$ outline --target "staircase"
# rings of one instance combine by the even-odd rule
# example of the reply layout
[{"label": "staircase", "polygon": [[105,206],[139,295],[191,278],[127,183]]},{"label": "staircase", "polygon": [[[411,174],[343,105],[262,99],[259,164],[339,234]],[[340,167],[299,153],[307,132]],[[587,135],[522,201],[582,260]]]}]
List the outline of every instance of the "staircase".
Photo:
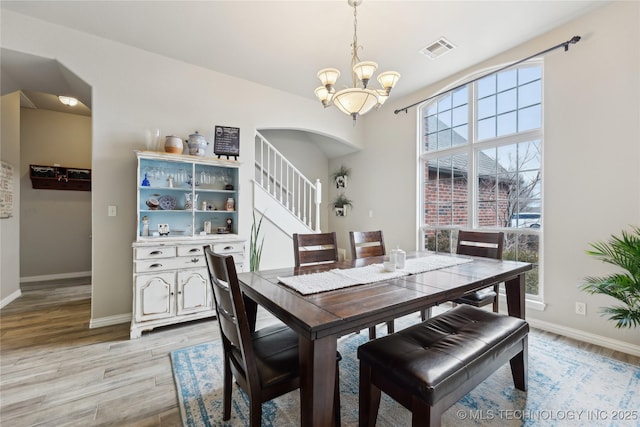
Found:
[{"label": "staircase", "polygon": [[254,208],[260,212],[270,221],[278,227],[286,234],[290,236],[294,233],[305,233],[320,232],[321,183],[318,178],[314,184],[308,179],[292,164],[270,143],[256,130],[255,140]]}]

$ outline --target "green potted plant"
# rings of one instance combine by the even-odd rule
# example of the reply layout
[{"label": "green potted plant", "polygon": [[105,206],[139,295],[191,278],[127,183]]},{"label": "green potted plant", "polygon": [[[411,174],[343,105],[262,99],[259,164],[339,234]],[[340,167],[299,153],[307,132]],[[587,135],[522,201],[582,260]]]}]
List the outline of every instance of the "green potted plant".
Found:
[{"label": "green potted plant", "polygon": [[335,210],[336,216],[346,216],[346,206],[353,207],[353,201],[347,197],[344,193],[340,192],[332,201],[331,204]]},{"label": "green potted plant", "polygon": [[347,183],[347,179],[351,173],[351,169],[341,164],[340,168],[335,171],[331,174],[331,178],[333,179],[336,184],[336,188],[346,188]]},{"label": "green potted plant", "polygon": [[588,254],[607,263],[620,267],[621,271],[615,272],[603,277],[586,277],[586,283],[580,287],[591,294],[601,294],[608,295],[620,301],[622,304],[611,307],[604,307],[602,311],[603,315],[610,315],[609,320],[616,321],[616,328],[633,327],[640,325],[640,227],[634,225],[631,232],[622,231],[620,237],[614,235],[606,242],[600,242],[590,243],[592,250],[586,250]]},{"label": "green potted plant", "polygon": [[259,222],[256,223],[256,219],[255,210],[253,212],[253,221],[251,229],[250,238],[250,246],[249,250],[250,258],[250,272],[258,271],[260,263],[261,256],[264,240],[264,235],[259,242],[259,237],[262,221],[264,218],[264,214],[261,215]]}]

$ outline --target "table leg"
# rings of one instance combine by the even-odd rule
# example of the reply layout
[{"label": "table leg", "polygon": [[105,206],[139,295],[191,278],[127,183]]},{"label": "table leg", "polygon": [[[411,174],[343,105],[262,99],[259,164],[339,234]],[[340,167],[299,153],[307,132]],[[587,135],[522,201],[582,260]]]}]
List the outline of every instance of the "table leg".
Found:
[{"label": "table leg", "polygon": [[300,390],[301,402],[301,426],[327,427],[333,424],[333,411],[336,363],[337,339],[336,335],[314,340],[310,340],[305,337],[299,337],[300,379],[301,386]]},{"label": "table leg", "polygon": [[505,282],[505,286],[508,314],[511,316],[523,319],[525,318],[525,273],[521,273],[516,277]]},{"label": "table leg", "polygon": [[256,328],[257,318],[257,314],[258,304],[253,300],[247,296],[243,295],[244,302],[248,320],[249,326],[251,332],[255,332]]}]

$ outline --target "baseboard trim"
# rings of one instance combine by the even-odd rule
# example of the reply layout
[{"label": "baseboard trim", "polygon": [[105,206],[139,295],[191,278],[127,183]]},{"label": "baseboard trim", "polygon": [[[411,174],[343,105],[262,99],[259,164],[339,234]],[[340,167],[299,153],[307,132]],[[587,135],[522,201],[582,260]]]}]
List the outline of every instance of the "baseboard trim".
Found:
[{"label": "baseboard trim", "polygon": [[92,271],[86,271],[84,272],[77,272],[57,274],[22,277],[20,279],[20,283],[25,283],[46,281],[55,280],[68,279],[73,278],[88,277],[92,276]]},{"label": "baseboard trim", "polygon": [[89,323],[89,327],[90,329],[102,327],[115,325],[125,323],[130,323],[132,318],[132,313],[124,314],[94,319],[96,318],[92,318]]},{"label": "baseboard trim", "polygon": [[5,298],[0,301],[0,309],[4,308],[7,305],[22,295],[22,293],[20,289],[17,290]]},{"label": "baseboard trim", "polygon": [[640,346],[590,333],[575,329],[566,327],[543,321],[529,318],[527,321],[532,327],[585,342],[621,352],[635,356],[640,357]]}]

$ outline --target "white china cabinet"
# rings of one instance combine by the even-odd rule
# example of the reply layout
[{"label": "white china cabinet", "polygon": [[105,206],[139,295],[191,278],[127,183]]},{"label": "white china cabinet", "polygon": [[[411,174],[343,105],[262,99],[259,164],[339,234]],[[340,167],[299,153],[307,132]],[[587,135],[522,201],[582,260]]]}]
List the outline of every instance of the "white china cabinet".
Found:
[{"label": "white china cabinet", "polygon": [[133,308],[130,338],[139,338],[143,331],[161,326],[215,316],[212,293],[204,253],[204,246],[210,246],[215,252],[233,255],[238,271],[243,271],[245,241],[237,236],[238,162],[234,161],[186,155],[137,151],[137,237],[133,245]]}]

